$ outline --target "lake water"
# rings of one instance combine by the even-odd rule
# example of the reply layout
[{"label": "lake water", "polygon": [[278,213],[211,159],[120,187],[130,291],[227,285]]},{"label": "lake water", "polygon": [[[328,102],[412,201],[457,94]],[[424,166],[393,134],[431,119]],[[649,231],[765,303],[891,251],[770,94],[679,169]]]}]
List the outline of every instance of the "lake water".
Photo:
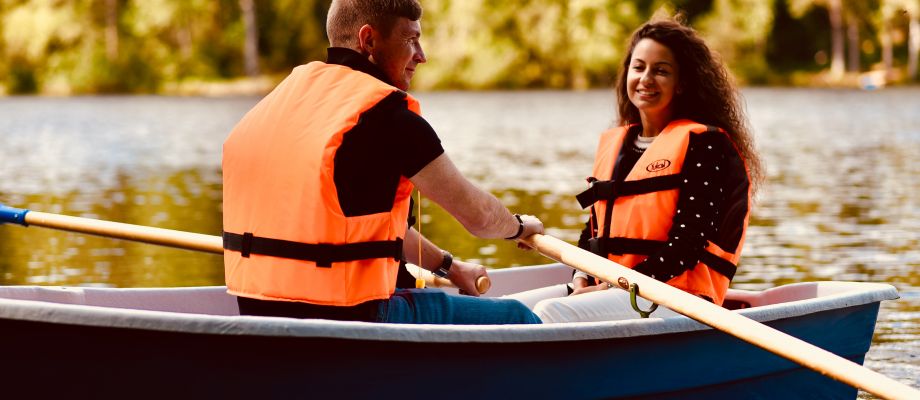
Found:
[{"label": "lake water", "polygon": [[[757,198],[741,266],[732,287],[762,289],[791,282],[825,280],[887,282],[897,287],[902,299],[883,303],[867,367],[920,388],[920,138],[920,88],[869,92],[850,90],[748,89],[743,92],[769,178]],[[75,98],[24,98],[0,98],[0,203],[22,208],[212,234],[221,233],[220,145],[228,132],[258,98],[87,97]],[[450,157],[467,176],[499,197],[513,211],[538,215],[554,236],[575,242],[586,216],[572,197],[581,190],[590,171],[598,134],[612,124],[615,115],[613,94],[609,91],[570,92],[542,91],[534,92],[446,92],[418,94],[427,118],[439,133]],[[0,284],[80,285],[130,287],[216,285],[224,283],[220,256],[48,230],[0,225]],[[423,201],[423,233],[460,258],[475,260],[494,268],[548,262],[538,254],[521,252],[505,241],[474,239],[435,205]]]}]

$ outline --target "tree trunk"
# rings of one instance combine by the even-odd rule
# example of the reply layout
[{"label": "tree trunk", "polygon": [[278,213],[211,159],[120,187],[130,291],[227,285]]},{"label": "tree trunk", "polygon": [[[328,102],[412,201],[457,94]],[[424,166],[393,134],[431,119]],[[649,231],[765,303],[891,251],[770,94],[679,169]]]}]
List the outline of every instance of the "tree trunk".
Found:
[{"label": "tree trunk", "polygon": [[828,8],[831,28],[832,42],[831,78],[838,79],[842,77],[845,71],[844,58],[844,30],[842,18],[842,9],[841,0],[828,0]]},{"label": "tree trunk", "polygon": [[192,58],[193,46],[193,40],[191,30],[187,25],[183,24],[176,32],[176,39],[179,46],[181,56],[183,61],[187,61]]},{"label": "tree trunk", "polygon": [[118,32],[118,0],[105,0],[105,39],[106,55],[109,62],[113,62],[117,60],[118,56],[119,39]]},{"label": "tree trunk", "polygon": [[256,22],[256,12],[253,0],[239,0],[239,4],[241,9],[245,33],[244,48],[244,66],[246,75],[251,77],[259,75],[259,61],[258,38],[258,32]]},{"label": "tree trunk", "polygon": [[889,24],[889,21],[885,21],[879,32],[880,38],[880,42],[882,49],[882,59],[885,70],[886,78],[889,77],[892,72],[893,66],[893,47]]},{"label": "tree trunk", "polygon": [[909,79],[916,80],[918,77],[918,57],[920,57],[920,14],[919,10],[917,10],[910,15],[909,32],[909,48],[908,75]]},{"label": "tree trunk", "polygon": [[861,70],[860,61],[860,49],[858,20],[854,14],[847,14],[847,34],[848,49],[847,71],[857,73]]}]

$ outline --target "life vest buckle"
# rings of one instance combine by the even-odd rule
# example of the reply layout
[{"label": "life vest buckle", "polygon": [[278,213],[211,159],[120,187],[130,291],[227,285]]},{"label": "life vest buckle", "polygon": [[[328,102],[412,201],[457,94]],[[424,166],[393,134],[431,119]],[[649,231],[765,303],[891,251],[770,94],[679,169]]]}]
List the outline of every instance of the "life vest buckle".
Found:
[{"label": "life vest buckle", "polygon": [[399,237],[398,236],[395,240],[395,249],[394,260],[398,262],[400,262],[404,259],[403,238]]},{"label": "life vest buckle", "polygon": [[249,232],[244,232],[241,241],[241,257],[249,258],[251,253],[253,237],[253,233]]},{"label": "life vest buckle", "polygon": [[316,267],[321,268],[331,268],[332,266],[332,262],[331,258],[322,256],[318,254],[315,258],[314,262]]},{"label": "life vest buckle", "polygon": [[615,195],[617,192],[617,183],[615,180],[603,181],[594,180],[589,182],[589,188],[575,196],[580,205],[583,209],[588,207],[600,200],[612,200],[616,198]]},{"label": "life vest buckle", "polygon": [[592,238],[588,239],[589,251],[594,254],[599,255],[606,258],[607,254],[603,251],[600,238]]}]

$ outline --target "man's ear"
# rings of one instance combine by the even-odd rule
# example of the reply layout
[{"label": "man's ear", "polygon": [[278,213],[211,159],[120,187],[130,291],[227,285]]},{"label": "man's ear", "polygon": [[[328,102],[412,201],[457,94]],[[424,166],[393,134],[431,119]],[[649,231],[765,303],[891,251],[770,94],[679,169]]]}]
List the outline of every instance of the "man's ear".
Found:
[{"label": "man's ear", "polygon": [[358,44],[359,48],[363,54],[371,54],[376,43],[375,40],[375,29],[368,24],[364,24],[359,30],[358,35]]}]

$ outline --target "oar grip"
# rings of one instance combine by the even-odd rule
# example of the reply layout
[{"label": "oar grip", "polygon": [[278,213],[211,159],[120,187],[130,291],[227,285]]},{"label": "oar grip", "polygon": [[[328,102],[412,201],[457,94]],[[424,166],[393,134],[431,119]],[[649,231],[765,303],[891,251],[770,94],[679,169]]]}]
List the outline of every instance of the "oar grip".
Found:
[{"label": "oar grip", "polygon": [[[486,294],[486,293],[491,287],[491,279],[487,276],[480,276],[475,283],[476,289],[480,295]],[[445,278],[441,278],[439,277],[435,286],[438,287],[446,287],[457,288],[454,284]]]},{"label": "oar grip", "polygon": [[25,209],[20,209],[0,204],[0,224],[7,223],[13,223],[24,226],[28,226],[25,220],[25,216],[30,211]]},{"label": "oar grip", "polygon": [[[427,286],[438,288],[457,288],[455,284],[449,280],[435,275],[426,270],[421,270],[416,267],[412,267],[410,271],[413,275],[420,274],[425,281]],[[491,279],[487,276],[479,276],[475,283],[476,289],[480,295],[485,294],[491,287]]]},{"label": "oar grip", "polygon": [[487,276],[480,276],[476,281],[476,288],[479,294],[485,294],[491,287],[491,279]]}]

